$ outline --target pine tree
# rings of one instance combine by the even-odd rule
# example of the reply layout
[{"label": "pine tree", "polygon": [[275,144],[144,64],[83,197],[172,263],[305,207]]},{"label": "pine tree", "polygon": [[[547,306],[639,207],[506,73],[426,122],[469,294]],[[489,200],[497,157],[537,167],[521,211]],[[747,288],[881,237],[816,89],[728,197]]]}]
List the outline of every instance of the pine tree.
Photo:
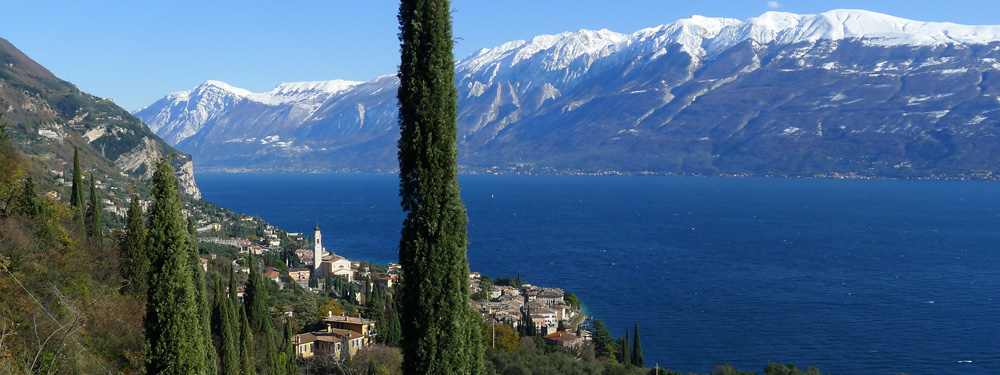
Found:
[{"label": "pine tree", "polygon": [[260,275],[255,266],[251,264],[249,276],[245,289],[244,296],[244,303],[248,311],[248,318],[253,332],[260,334],[266,334],[270,335],[273,330],[269,310],[267,303],[267,293]]},{"label": "pine tree", "polygon": [[400,294],[405,315],[401,317],[403,336],[403,374],[477,374],[481,372],[478,360],[482,352],[481,343],[471,341],[480,325],[470,319],[468,268],[466,249],[468,220],[460,195],[457,177],[456,119],[457,109],[450,7],[450,1],[403,0],[399,12],[401,51],[398,97],[401,134],[399,141],[400,190],[401,204],[406,215],[401,235],[399,258],[403,267],[405,283]]},{"label": "pine tree", "polygon": [[240,364],[241,374],[246,375],[252,375],[256,374],[255,367],[255,363],[253,339],[250,329],[250,325],[247,318],[245,303],[240,310]]},{"label": "pine tree", "polygon": [[79,152],[77,147],[74,147],[73,172],[70,203],[73,209],[74,219],[76,221],[82,226],[84,218],[84,204],[83,191],[82,172],[79,157]]},{"label": "pine tree", "polygon": [[99,242],[103,242],[104,235],[103,226],[103,221],[99,199],[96,188],[96,182],[92,173],[90,176],[90,199],[86,211],[85,220],[87,236],[92,240]]},{"label": "pine tree", "polygon": [[124,295],[135,297],[145,297],[148,284],[147,280],[150,264],[149,256],[146,251],[146,227],[138,195],[133,195],[127,215],[126,231],[122,240],[119,244],[119,248],[122,259],[121,272],[124,284],[122,291]]},{"label": "pine tree", "polygon": [[145,367],[148,374],[203,374],[205,353],[198,309],[198,303],[189,256],[188,234],[184,227],[177,181],[167,156],[160,160],[153,177],[152,200],[149,215],[147,246],[151,258],[146,310],[144,325],[146,341]]},{"label": "pine tree", "polygon": [[616,353],[614,340],[609,332],[606,328],[602,320],[598,319],[593,321],[593,332],[592,341],[594,345],[595,353],[598,357],[609,358],[614,359]]},{"label": "pine tree", "polygon": [[637,323],[636,321],[634,329],[634,339],[632,347],[632,351],[631,362],[634,366],[640,367],[644,367],[644,362],[639,332]]}]

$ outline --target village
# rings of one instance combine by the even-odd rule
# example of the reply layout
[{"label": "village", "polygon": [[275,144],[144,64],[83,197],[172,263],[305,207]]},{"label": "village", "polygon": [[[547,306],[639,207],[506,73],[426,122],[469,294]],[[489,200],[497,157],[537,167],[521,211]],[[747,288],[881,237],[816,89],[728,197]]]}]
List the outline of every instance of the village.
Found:
[{"label": "village", "polygon": [[[317,224],[308,240],[299,233],[285,233],[257,218],[237,216],[226,217],[223,224],[209,222],[205,219],[198,220],[199,226],[196,230],[199,242],[238,249],[231,262],[235,273],[249,274],[250,259],[281,259],[281,254],[289,254],[284,260],[285,268],[267,264],[261,273],[263,279],[274,281],[279,289],[298,288],[316,294],[327,293],[333,280],[359,291],[371,291],[378,287],[391,295],[402,273],[401,265],[395,263],[379,266],[357,260],[350,260],[323,247],[321,230]],[[515,330],[524,329],[527,321],[532,321],[534,331],[549,346],[578,350],[591,336],[587,320],[576,297],[558,288],[536,286],[511,277],[494,279],[476,272],[469,272],[471,307],[478,312],[487,326],[505,325]],[[342,358],[355,355],[358,351],[376,344],[379,334],[375,320],[362,317],[358,309],[337,314],[329,313],[319,318],[318,329],[297,333],[293,339],[297,356],[303,358],[326,355]],[[242,237],[224,235],[232,232],[233,221],[260,228],[252,234]],[[351,304],[364,305],[367,292],[343,295]],[[215,253],[202,254],[202,267],[207,273],[210,260],[219,259]],[[284,314],[291,317],[295,314],[293,306],[283,306],[280,312],[272,306],[273,314]],[[185,215],[202,213],[196,209],[186,210]],[[236,294],[242,299],[244,290],[240,285]]]}]

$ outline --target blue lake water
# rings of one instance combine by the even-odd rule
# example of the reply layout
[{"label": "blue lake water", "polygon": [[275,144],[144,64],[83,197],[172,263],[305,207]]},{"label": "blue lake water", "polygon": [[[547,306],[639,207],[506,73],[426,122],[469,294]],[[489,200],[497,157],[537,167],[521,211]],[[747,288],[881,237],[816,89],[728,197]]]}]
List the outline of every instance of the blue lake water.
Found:
[{"label": "blue lake water", "polygon": [[[469,218],[469,259],[472,270],[493,276],[521,274],[528,283],[565,288],[580,297],[589,313],[604,321],[617,337],[638,321],[647,366],[657,365],[682,372],[708,373],[714,364],[731,363],[741,370],[761,372],[768,361],[816,366],[825,374],[917,374],[1000,373],[1000,184],[989,182],[656,177],[528,176],[466,175],[459,179]],[[240,174],[200,173],[196,177],[205,199],[246,214],[257,215],[289,232],[308,232],[318,221],[326,247],[350,259],[396,262],[401,219],[396,175],[344,174]]]}]

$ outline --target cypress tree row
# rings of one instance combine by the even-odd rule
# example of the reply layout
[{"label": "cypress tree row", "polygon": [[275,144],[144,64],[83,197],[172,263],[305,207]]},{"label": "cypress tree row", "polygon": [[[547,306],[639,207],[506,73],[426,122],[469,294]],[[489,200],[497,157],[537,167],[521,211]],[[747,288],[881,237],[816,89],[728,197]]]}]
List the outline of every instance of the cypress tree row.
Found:
[{"label": "cypress tree row", "polygon": [[217,365],[217,355],[212,344],[210,324],[210,311],[208,305],[206,293],[205,272],[201,265],[200,258],[198,255],[197,243],[193,219],[189,217],[187,223],[187,227],[189,252],[189,262],[192,267],[193,283],[195,287],[196,300],[201,327],[201,334],[205,349],[204,367],[207,374],[215,374],[218,372]]},{"label": "cypress tree row", "polygon": [[631,363],[635,366],[640,367],[644,367],[644,362],[639,332],[637,323],[636,321],[634,329],[634,340],[632,350],[633,350],[632,354]]},{"label": "cypress tree row", "polygon": [[147,290],[147,279],[149,268],[149,259],[146,249],[146,229],[141,206],[137,195],[133,195],[127,215],[126,231],[119,247],[122,258],[121,272],[123,277],[124,286],[122,290],[124,295],[135,297],[145,297]]},{"label": "cypress tree row", "polygon": [[401,205],[406,215],[401,232],[399,256],[405,282],[401,288],[403,369],[403,374],[477,374],[481,372],[482,349],[478,341],[470,341],[479,329],[479,322],[472,320],[469,303],[468,266],[466,251],[467,217],[460,195],[457,177],[456,121],[457,111],[450,5],[448,0],[402,0],[399,12],[401,51],[398,97],[400,130],[399,153]]},{"label": "cypress tree row", "polygon": [[151,258],[144,329],[146,341],[145,365],[147,374],[204,374],[205,352],[198,309],[198,303],[189,256],[189,236],[184,227],[177,181],[168,156],[161,159],[153,176],[152,203],[149,212],[149,232],[147,238],[147,247]]}]

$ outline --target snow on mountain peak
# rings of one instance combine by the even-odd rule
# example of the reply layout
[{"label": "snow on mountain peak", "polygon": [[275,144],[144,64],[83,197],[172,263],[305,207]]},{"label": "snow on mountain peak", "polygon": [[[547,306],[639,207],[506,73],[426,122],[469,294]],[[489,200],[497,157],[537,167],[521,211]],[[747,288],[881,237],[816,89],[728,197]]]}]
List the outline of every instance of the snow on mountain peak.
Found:
[{"label": "snow on mountain peak", "polygon": [[303,102],[307,101],[314,102],[328,97],[331,95],[345,91],[363,82],[343,80],[331,80],[325,81],[289,82],[280,84],[270,91],[265,93],[255,93],[250,95],[248,99],[270,105],[277,105],[294,102]]},{"label": "snow on mountain peak", "polygon": [[220,89],[234,94],[238,96],[243,97],[248,96],[253,93],[248,90],[232,86],[224,82],[215,80],[208,80],[202,84],[191,90],[192,93],[213,88]]},{"label": "snow on mountain peak", "polygon": [[611,52],[607,49],[616,45],[627,39],[627,35],[603,29],[598,31],[588,30],[581,30],[574,33],[568,32],[552,35],[542,35],[536,36],[527,41],[522,40],[509,42],[492,49],[482,49],[457,63],[457,68],[462,71],[476,71],[499,62],[503,67],[510,67],[518,64],[523,61],[528,61],[538,56],[542,56],[541,65],[542,69],[548,71],[563,69],[573,61],[582,56],[602,57]]},{"label": "snow on mountain peak", "polygon": [[923,46],[950,43],[985,44],[1000,40],[1000,26],[969,26],[950,23],[940,23],[915,21],[864,10],[838,9],[814,15],[803,15],[781,12],[769,12],[723,29],[715,39],[706,41],[708,54],[721,51],[745,40],[750,39],[762,44],[790,44],[823,40],[861,39],[870,44],[883,46],[904,45]]}]

